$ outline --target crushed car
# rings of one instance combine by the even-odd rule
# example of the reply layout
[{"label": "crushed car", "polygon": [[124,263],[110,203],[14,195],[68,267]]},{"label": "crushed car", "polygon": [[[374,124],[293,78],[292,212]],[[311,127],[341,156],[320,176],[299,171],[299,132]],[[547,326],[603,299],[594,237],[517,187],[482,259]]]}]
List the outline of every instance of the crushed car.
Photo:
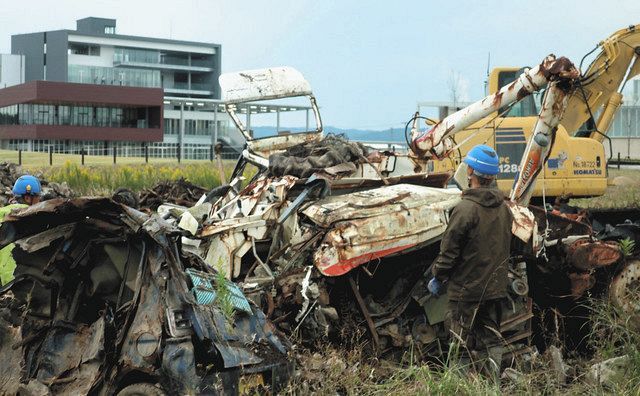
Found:
[{"label": "crushed car", "polygon": [[105,198],[51,199],[7,215],[0,229],[0,246],[15,242],[14,257],[17,263],[14,280],[0,289],[0,385],[5,394],[150,394],[154,395],[195,393],[232,394],[252,389],[276,392],[285,386],[293,368],[288,357],[290,344],[279,336],[271,323],[257,306],[245,297],[239,287],[219,274],[198,256],[185,250],[181,242],[184,232],[166,222],[158,215],[148,215]]},{"label": "crushed car", "polygon": [[[460,189],[451,184],[452,173],[438,172],[429,158],[411,151],[407,153],[374,150],[336,135],[324,134],[320,112],[308,81],[294,68],[282,67],[223,74],[220,79],[228,113],[247,142],[228,185],[215,188],[191,207],[161,206],[158,212],[191,235],[183,239],[210,266],[239,284],[247,296],[255,302],[276,325],[293,339],[311,345],[322,339],[352,340],[355,334],[367,334],[365,339],[377,355],[402,353],[411,346],[415,356],[442,356],[450,339],[444,325],[447,295],[435,298],[426,291],[430,265],[438,254],[439,242],[448,223],[448,215],[460,199]],[[557,328],[558,314],[569,318],[599,284],[606,283],[629,267],[618,244],[599,240],[589,224],[542,208],[512,203],[514,244],[510,265],[510,302],[504,305],[501,332],[509,351],[506,360],[531,351],[532,344],[543,349],[550,341],[541,328]],[[308,97],[317,127],[310,131],[254,138],[235,109],[239,103],[298,97]],[[530,78],[529,90],[551,83],[556,89],[549,99],[558,103],[546,106],[551,123],[560,120],[562,105],[571,92],[571,84],[562,85],[567,74],[563,67],[574,67],[567,59],[549,56],[536,68],[492,97],[478,101],[473,109],[480,112],[506,105],[510,94],[517,101],[527,94],[523,85]],[[518,189],[526,198],[537,173],[532,171]],[[584,315],[574,315],[573,325],[584,333]],[[242,177],[249,166],[257,169],[251,181]],[[547,316],[550,311],[556,315],[551,323]]]}]

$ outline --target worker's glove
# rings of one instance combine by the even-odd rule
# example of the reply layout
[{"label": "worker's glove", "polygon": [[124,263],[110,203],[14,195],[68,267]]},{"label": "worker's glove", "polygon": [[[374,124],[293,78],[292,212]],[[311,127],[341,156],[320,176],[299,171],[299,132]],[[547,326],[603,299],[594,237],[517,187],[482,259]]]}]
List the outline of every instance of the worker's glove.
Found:
[{"label": "worker's glove", "polygon": [[443,284],[436,278],[434,276],[428,283],[427,288],[430,293],[434,296],[437,297],[441,295],[442,293]]}]

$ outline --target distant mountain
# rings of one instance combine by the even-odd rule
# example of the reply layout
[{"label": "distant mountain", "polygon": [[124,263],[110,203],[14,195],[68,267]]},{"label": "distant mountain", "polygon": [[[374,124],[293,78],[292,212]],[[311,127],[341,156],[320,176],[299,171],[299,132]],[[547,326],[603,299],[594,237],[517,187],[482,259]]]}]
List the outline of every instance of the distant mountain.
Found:
[{"label": "distant mountain", "polygon": [[[327,134],[331,133],[339,135],[344,135],[351,140],[366,142],[405,142],[404,129],[397,128],[384,130],[373,130],[351,129],[346,129],[329,126],[323,128],[326,135]],[[275,127],[259,126],[252,127],[255,137],[258,138],[277,134]],[[302,132],[305,128],[291,128],[281,127],[281,131]]]}]

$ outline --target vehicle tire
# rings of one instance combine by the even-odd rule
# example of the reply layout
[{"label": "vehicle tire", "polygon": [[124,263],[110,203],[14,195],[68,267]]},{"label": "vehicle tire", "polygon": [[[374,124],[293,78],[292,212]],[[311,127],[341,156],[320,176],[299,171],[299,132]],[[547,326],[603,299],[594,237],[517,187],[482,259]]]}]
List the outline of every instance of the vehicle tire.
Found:
[{"label": "vehicle tire", "polygon": [[152,384],[148,383],[141,383],[130,385],[124,388],[117,393],[117,396],[166,396],[166,394],[163,390],[156,386]]}]

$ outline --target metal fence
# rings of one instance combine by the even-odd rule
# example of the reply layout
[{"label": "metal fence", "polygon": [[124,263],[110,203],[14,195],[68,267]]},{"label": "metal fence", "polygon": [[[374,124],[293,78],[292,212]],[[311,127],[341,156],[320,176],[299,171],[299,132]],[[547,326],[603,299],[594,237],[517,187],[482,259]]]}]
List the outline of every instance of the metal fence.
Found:
[{"label": "metal fence", "polygon": [[212,145],[184,145],[183,147],[179,144],[165,144],[161,146],[125,146],[121,145],[110,147],[71,147],[64,149],[51,145],[47,147],[40,147],[36,150],[27,150],[21,149],[11,150],[3,150],[2,161],[16,162],[21,165],[28,161],[34,164],[47,165],[59,164],[68,161],[77,162],[81,164],[128,163],[171,162],[180,163],[185,160],[191,161],[195,160],[208,161],[213,161],[219,157],[225,160],[236,160],[244,147],[223,145],[220,151],[216,153],[216,147]]}]

